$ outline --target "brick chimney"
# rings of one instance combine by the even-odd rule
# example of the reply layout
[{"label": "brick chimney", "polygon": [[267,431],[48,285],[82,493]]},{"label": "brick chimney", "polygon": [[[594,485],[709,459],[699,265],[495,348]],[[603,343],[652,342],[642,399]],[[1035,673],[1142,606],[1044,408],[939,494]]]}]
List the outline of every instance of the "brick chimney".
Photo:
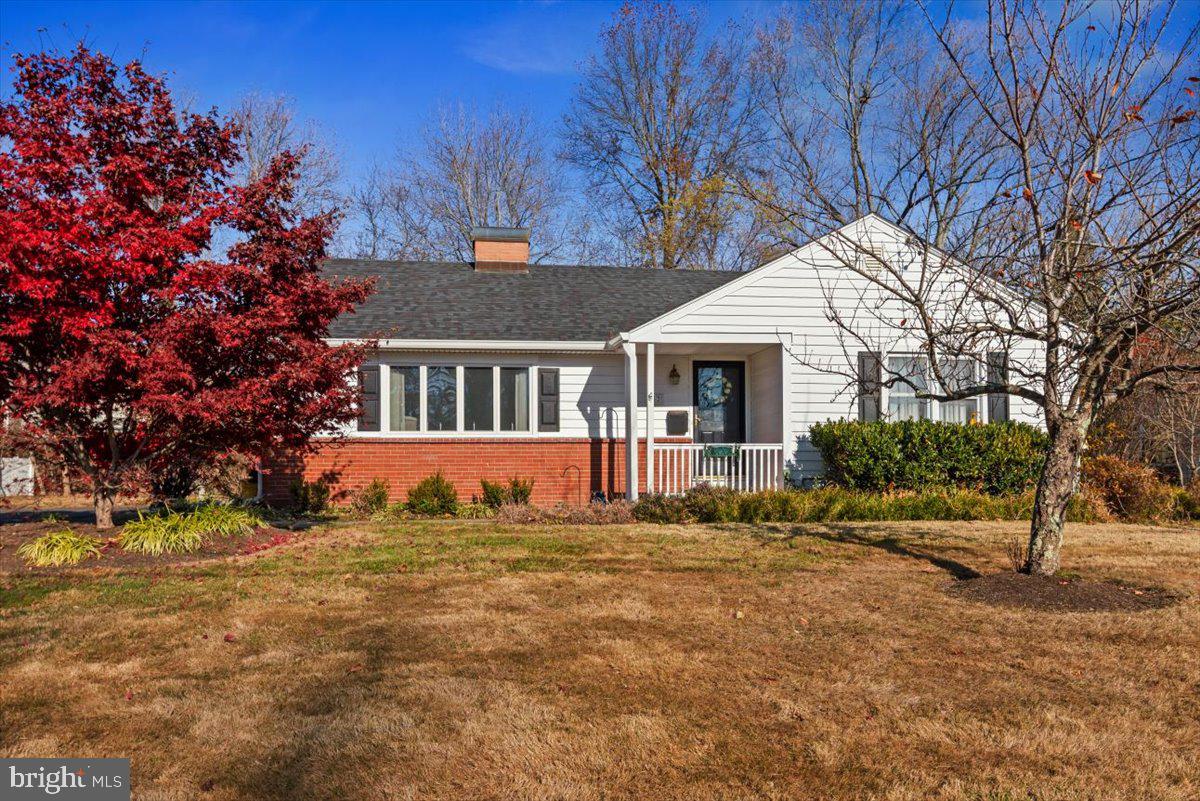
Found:
[{"label": "brick chimney", "polygon": [[471,232],[474,249],[474,267],[477,272],[527,273],[529,268],[529,245],[531,229],[526,228],[474,227]]}]

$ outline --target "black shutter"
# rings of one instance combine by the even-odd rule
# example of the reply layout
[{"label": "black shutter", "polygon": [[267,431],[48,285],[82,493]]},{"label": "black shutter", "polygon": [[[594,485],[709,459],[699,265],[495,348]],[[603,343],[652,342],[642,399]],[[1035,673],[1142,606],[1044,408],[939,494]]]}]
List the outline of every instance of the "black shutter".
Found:
[{"label": "black shutter", "polygon": [[559,432],[559,370],[555,368],[538,368],[538,431]]},{"label": "black shutter", "polygon": [[[1003,352],[989,352],[987,356],[988,374],[987,382],[992,388],[1003,387],[1008,384],[1008,373],[1007,354]],[[1000,422],[1009,420],[1009,395],[1002,391],[990,391],[987,397],[988,407],[988,418],[990,422]]]},{"label": "black shutter", "polygon": [[881,355],[877,352],[864,351],[858,353],[858,406],[859,420],[867,422],[879,421],[880,417],[882,379],[881,372]]},{"label": "black shutter", "polygon": [[358,379],[359,387],[362,397],[358,425],[358,431],[380,431],[380,368],[376,366],[359,368]]}]

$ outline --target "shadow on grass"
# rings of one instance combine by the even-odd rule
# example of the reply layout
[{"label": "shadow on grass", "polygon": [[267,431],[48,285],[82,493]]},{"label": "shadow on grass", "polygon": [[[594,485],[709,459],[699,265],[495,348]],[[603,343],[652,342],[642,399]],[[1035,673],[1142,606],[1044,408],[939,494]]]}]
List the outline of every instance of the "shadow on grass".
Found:
[{"label": "shadow on grass", "polygon": [[328,627],[329,636],[345,642],[339,649],[357,654],[358,662],[306,677],[300,683],[274,695],[275,719],[287,721],[285,738],[277,745],[249,760],[243,755],[203,779],[201,790],[223,786],[236,788],[237,797],[264,799],[315,799],[348,797],[349,787],[386,743],[371,735],[369,720],[387,696],[379,687],[387,672],[405,660],[404,651],[413,650],[411,642],[396,641],[406,633],[380,623],[359,626],[343,619]]},{"label": "shadow on grass", "polygon": [[874,531],[866,527],[841,524],[827,523],[816,525],[794,527],[788,534],[787,538],[810,537],[833,543],[855,545],[878,549],[894,555],[926,562],[947,572],[958,580],[977,578],[983,574],[969,566],[947,556],[923,548],[913,547],[912,539],[927,535],[934,536],[934,531],[913,531],[910,536],[903,537],[890,532]]}]

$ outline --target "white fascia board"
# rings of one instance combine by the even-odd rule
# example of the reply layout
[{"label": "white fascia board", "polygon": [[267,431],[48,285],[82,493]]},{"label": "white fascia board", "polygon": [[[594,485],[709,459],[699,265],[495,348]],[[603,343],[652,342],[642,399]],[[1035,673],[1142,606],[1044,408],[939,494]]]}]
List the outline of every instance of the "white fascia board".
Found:
[{"label": "white fascia board", "polygon": [[375,340],[363,338],[326,338],[326,342],[333,345],[374,343],[375,347],[379,349],[413,350],[464,351],[562,352],[599,352],[606,350],[606,343],[602,341],[539,341],[479,340],[389,339],[383,338]]},{"label": "white fascia board", "polygon": [[703,345],[740,344],[779,344],[782,338],[791,336],[790,332],[779,331],[772,333],[700,333],[666,334],[654,332],[644,332],[636,336],[624,334],[609,341],[610,350],[619,350],[624,343],[642,344],[647,343],[663,344],[677,343]]}]

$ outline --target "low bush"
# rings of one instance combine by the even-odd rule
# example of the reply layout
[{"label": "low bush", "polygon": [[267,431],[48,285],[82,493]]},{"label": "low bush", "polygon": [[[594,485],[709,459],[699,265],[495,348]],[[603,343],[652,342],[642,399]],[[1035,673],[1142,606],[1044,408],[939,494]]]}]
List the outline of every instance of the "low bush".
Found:
[{"label": "low bush", "polygon": [[511,503],[521,505],[529,504],[532,496],[533,487],[535,483],[533,479],[521,479],[517,477],[512,477],[509,482],[509,499]]},{"label": "low bush", "polygon": [[[747,523],[779,522],[804,523],[855,521],[978,520],[1028,520],[1032,514],[1034,496],[1031,490],[1019,495],[995,496],[972,490],[944,489],[915,492],[874,493],[834,487],[810,490],[778,490],[753,493],[737,493],[725,489],[699,488],[680,496],[649,495],[641,497],[632,509],[633,517],[642,522],[683,524],[736,522]],[[1105,509],[1093,496],[1084,494],[1074,499],[1068,510],[1068,519],[1077,522],[1102,522],[1109,518]]]},{"label": "low bush", "polygon": [[410,489],[408,495],[408,507],[411,512],[421,515],[434,516],[454,515],[458,504],[458,497],[455,488],[440,471],[421,481]]},{"label": "low bush", "polygon": [[836,420],[814,425],[810,432],[812,443],[821,453],[832,480],[847,488],[880,492],[900,490],[920,491],[933,487],[956,487],[1000,495],[1019,493],[1032,486],[1038,477],[1048,443],[1046,433],[1024,423],[954,424],[926,420],[867,422]]},{"label": "low bush", "polygon": [[587,525],[605,525],[626,524],[636,522],[633,512],[633,505],[625,502],[617,501],[605,503],[594,502],[585,506],[571,506],[560,504],[550,508],[543,508],[525,504],[506,504],[497,510],[496,518],[499,522],[522,524]]},{"label": "low bush", "polygon": [[187,515],[183,513],[172,513],[145,517],[139,512],[138,520],[126,524],[117,538],[118,543],[123,550],[157,556],[167,553],[188,553],[199,549],[203,542],[203,536],[198,529],[187,524]]},{"label": "low bush", "polygon": [[1190,520],[1200,520],[1200,473],[1193,478],[1188,487],[1176,490],[1175,505],[1177,511],[1176,518]]},{"label": "low bush", "polygon": [[153,555],[168,553],[188,553],[199,549],[205,538],[243,536],[266,524],[261,515],[251,508],[218,504],[201,504],[188,511],[175,511],[146,516],[139,512],[138,520],[125,524],[117,538],[118,544],[125,550]]},{"label": "low bush", "polygon": [[85,559],[100,556],[100,541],[95,537],[78,534],[68,527],[50,531],[32,540],[23,543],[17,550],[17,554],[30,565],[39,567],[73,565]]},{"label": "low bush", "polygon": [[454,511],[454,517],[461,519],[484,519],[496,516],[496,508],[484,503],[457,504]]},{"label": "low bush", "polygon": [[486,479],[481,479],[482,500],[483,504],[493,508],[498,508],[509,500],[509,495],[508,488],[502,484],[489,481]]},{"label": "low bush", "polygon": [[1093,489],[1114,516],[1134,522],[1155,522],[1189,516],[1180,503],[1180,491],[1163,482],[1153,468],[1105,454],[1085,459],[1082,466],[1082,481],[1084,486]]},{"label": "low bush", "polygon": [[319,515],[324,513],[328,510],[330,498],[330,487],[323,482],[307,482],[297,479],[292,482],[289,489],[293,502],[293,511],[300,515]]},{"label": "low bush", "polygon": [[498,508],[505,504],[513,504],[524,505],[530,502],[534,485],[534,479],[522,479],[514,477],[509,480],[508,485],[489,481],[485,479],[481,480],[482,503],[493,508]]},{"label": "low bush", "polygon": [[362,518],[369,517],[382,511],[388,507],[389,491],[387,483],[380,479],[375,479],[371,483],[355,492],[352,497],[350,507],[353,515]]}]

